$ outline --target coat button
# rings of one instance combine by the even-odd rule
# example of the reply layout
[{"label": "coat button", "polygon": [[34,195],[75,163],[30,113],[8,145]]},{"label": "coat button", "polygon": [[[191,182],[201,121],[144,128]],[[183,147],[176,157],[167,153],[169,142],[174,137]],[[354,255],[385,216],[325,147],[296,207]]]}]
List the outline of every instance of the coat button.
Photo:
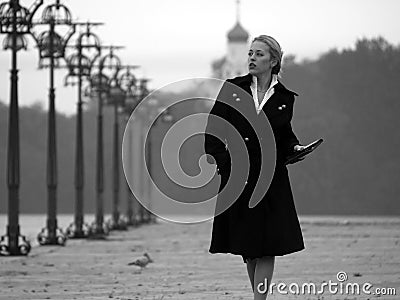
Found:
[{"label": "coat button", "polygon": [[240,99],[239,97],[235,99],[237,102],[241,100]]},{"label": "coat button", "polygon": [[244,141],[249,141],[249,138],[247,137],[243,138],[246,140]]},{"label": "coat button", "polygon": [[248,181],[245,181],[245,185],[249,184],[248,183]]},{"label": "coat button", "polygon": [[232,94],[233,97],[237,97],[237,94],[235,93]]}]

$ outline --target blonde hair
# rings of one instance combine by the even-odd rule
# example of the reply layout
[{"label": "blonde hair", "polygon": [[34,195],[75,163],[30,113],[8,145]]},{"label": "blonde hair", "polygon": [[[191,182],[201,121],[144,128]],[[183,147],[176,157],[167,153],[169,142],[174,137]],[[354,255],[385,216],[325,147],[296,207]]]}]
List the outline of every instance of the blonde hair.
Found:
[{"label": "blonde hair", "polygon": [[272,74],[279,74],[279,73],[281,69],[282,59],[283,53],[279,44],[273,37],[266,35],[261,35],[256,37],[255,37],[252,42],[259,41],[264,43],[269,46],[270,52],[269,50],[272,59],[277,61],[277,63],[272,69]]}]

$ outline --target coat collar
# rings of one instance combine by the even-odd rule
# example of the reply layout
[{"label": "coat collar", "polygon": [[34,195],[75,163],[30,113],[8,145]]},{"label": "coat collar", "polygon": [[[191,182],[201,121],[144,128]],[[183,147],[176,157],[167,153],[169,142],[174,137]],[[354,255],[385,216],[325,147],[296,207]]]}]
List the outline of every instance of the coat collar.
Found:
[{"label": "coat collar", "polygon": [[[245,90],[251,94],[250,86],[252,82],[252,76],[249,72],[248,74],[244,76],[240,76],[235,78],[231,80],[232,82],[240,86],[245,89]],[[278,80],[278,83],[274,86],[275,92],[279,92],[292,94],[296,96],[298,96],[299,95],[295,92],[288,89]]]}]

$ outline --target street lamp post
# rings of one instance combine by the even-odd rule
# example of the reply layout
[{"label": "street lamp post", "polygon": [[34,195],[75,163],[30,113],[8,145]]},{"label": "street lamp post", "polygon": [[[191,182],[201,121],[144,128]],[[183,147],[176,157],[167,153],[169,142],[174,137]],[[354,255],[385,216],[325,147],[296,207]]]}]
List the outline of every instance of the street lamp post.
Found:
[{"label": "street lamp post", "polygon": [[[127,150],[128,151],[126,163],[124,166],[125,168],[125,175],[130,179],[133,175],[133,161],[132,157],[133,153],[133,137],[132,128],[130,125],[129,118],[131,114],[138,104],[138,98],[136,94],[136,85],[137,81],[135,75],[130,71],[138,66],[125,66],[123,71],[119,77],[120,86],[122,87],[125,93],[125,104],[123,112],[125,116],[125,120],[127,125],[126,130],[126,136],[128,145]],[[132,226],[138,225],[137,213],[138,213],[137,209],[139,206],[138,201],[131,191],[127,179],[126,184],[127,208],[126,213],[127,221],[127,225]]]},{"label": "street lamp post", "polygon": [[[139,185],[139,193],[142,200],[147,202],[147,207],[145,208],[141,206],[139,214],[141,223],[148,223],[154,221],[154,217],[151,212],[152,182],[151,184],[152,163],[151,159],[152,147],[152,139],[151,141],[153,126],[156,125],[150,123],[155,115],[155,110],[159,104],[157,99],[152,98],[146,101],[146,105],[139,106],[138,117],[139,125],[140,129],[139,134],[140,143],[139,156],[140,169],[143,173],[147,167],[148,177],[145,173],[137,179],[141,181]],[[140,78],[138,88],[140,101],[142,101],[149,95],[149,91],[147,87],[147,82],[150,80],[146,78]],[[144,135],[145,129],[149,129],[147,132],[147,136]]]},{"label": "street lamp post", "polygon": [[[136,168],[140,171],[136,172],[137,177],[136,180],[138,189],[137,190],[138,196],[142,202],[138,202],[137,223],[139,224],[146,223],[146,210],[144,206],[143,202],[146,197],[146,186],[145,171],[146,163],[144,162],[146,158],[144,143],[145,142],[144,133],[144,121],[147,117],[147,112],[146,105],[141,105],[137,108],[137,112],[134,114],[134,118],[132,121],[137,124],[135,131],[136,135],[135,136],[137,140],[136,143],[136,153],[131,153],[135,155],[136,161]],[[142,78],[138,80],[136,91],[137,103],[136,105],[140,104],[146,97],[148,95],[147,84],[148,79]]]},{"label": "street lamp post", "polygon": [[[38,35],[33,34],[39,49],[39,68],[49,67],[49,76],[50,80],[49,95],[48,130],[47,174],[48,200],[48,213],[47,225],[38,235],[38,240],[40,245],[65,245],[66,237],[60,228],[58,228],[56,215],[57,207],[57,158],[56,135],[55,95],[54,80],[54,69],[60,58],[64,58],[66,45],[75,31],[75,27],[72,23],[72,17],[68,8],[56,0],[54,4],[48,5],[43,11],[41,20],[32,24],[37,25],[49,25],[49,30],[45,31]],[[63,26],[69,29],[64,38],[55,31],[56,26]],[[44,62],[48,59],[48,65]]]},{"label": "street lamp post", "polygon": [[104,190],[104,157],[103,126],[103,110],[104,94],[108,92],[108,77],[103,74],[103,65],[100,60],[97,74],[93,74],[90,79],[90,86],[97,94],[98,102],[97,125],[97,144],[96,167],[96,210],[95,221],[90,228],[90,232],[89,234],[90,238],[100,239],[104,239],[107,234],[109,233],[108,228],[105,224],[104,219],[104,200],[103,196]]},{"label": "street lamp post", "polygon": [[160,104],[158,100],[153,98],[148,101],[148,104],[152,106],[150,106],[148,115],[151,121],[155,119],[157,114],[159,115],[155,121],[152,124],[148,123],[149,128],[147,137],[146,138],[146,160],[149,177],[148,178],[147,190],[146,192],[148,200],[148,214],[147,221],[154,223],[156,222],[156,216],[152,213],[153,195],[153,186],[152,181],[155,180],[154,177],[156,175],[154,171],[153,160],[153,144],[155,136],[155,127],[161,123],[173,123],[173,117],[170,112],[168,108],[164,109]]},{"label": "street lamp post", "polygon": [[99,52],[98,61],[98,72],[92,75],[90,81],[91,86],[97,94],[98,102],[97,127],[97,146],[96,169],[96,212],[95,221],[90,228],[90,238],[100,239],[104,239],[109,232],[109,229],[107,225],[104,221],[104,153],[103,130],[103,117],[104,95],[108,94],[110,90],[109,82],[110,80],[108,76],[104,74],[106,70],[111,71],[115,71],[115,65],[119,65],[119,59],[113,54],[113,50],[121,48],[117,46],[101,46],[101,49],[110,49],[110,52],[104,56],[101,56],[101,52]]},{"label": "street lamp post", "polygon": [[[143,135],[143,130],[141,134],[141,145],[145,146],[140,148],[145,151],[140,155],[143,155],[145,159],[140,159],[146,163],[146,165],[148,176],[142,176],[144,190],[141,196],[147,199],[147,208],[143,213],[143,222],[156,222],[155,216],[152,212],[153,193],[153,176],[155,176],[153,167],[153,155],[154,129],[160,122],[167,123],[173,122],[173,116],[170,114],[169,109],[164,109],[156,98],[152,97],[147,100],[142,112],[141,117],[142,127],[147,132],[147,136]],[[143,99],[149,94],[147,87],[147,83],[148,79],[141,79],[140,88]],[[145,170],[144,167],[141,169]]]},{"label": "street lamp post", "polygon": [[91,27],[97,25],[102,25],[102,23],[87,22],[87,23],[82,24],[86,26],[86,32],[83,32],[78,36],[75,47],[78,53],[73,54],[67,58],[67,64],[69,69],[69,73],[66,79],[66,83],[69,84],[68,79],[72,77],[77,77],[78,83],[77,123],[76,130],[76,150],[75,173],[75,184],[76,194],[74,223],[70,224],[66,231],[69,238],[87,238],[89,233],[89,226],[84,221],[84,214],[83,210],[84,198],[83,190],[84,186],[84,163],[83,140],[83,115],[82,108],[83,104],[82,99],[82,88],[83,78],[89,78],[90,76],[93,60],[87,55],[82,54],[84,49],[87,52],[94,49],[98,52],[100,48],[100,41],[96,34],[91,32]]},{"label": "street lamp post", "polygon": [[[152,99],[147,105],[143,107],[144,111],[141,112],[141,121],[140,119],[142,129],[140,135],[141,140],[140,144],[146,147],[140,147],[140,157],[144,157],[149,172],[151,168],[151,161],[149,164],[149,156],[151,147],[151,143],[146,145],[146,141],[148,142],[151,140],[144,136],[143,128],[146,128],[149,121],[149,114],[153,108],[150,106],[156,106],[158,100]],[[151,187],[150,177],[146,176],[141,176],[141,197],[148,200],[148,206],[150,206],[151,196],[151,192],[149,192]],[[139,81],[139,91],[141,102],[149,95],[149,91],[147,87],[147,84],[149,80],[148,78],[141,78]],[[141,222],[145,223],[149,223],[151,220],[151,212],[143,207],[142,206],[140,213]],[[141,166],[141,170],[145,170],[146,166]],[[139,160],[143,163],[143,158]],[[149,132],[150,135],[151,128]]]},{"label": "street lamp post", "polygon": [[156,109],[159,105],[159,101],[153,97],[147,102],[150,107],[148,107],[149,112],[147,116],[149,118],[147,121],[149,125],[148,135],[146,137],[146,145],[145,149],[146,161],[149,177],[148,175],[147,189],[146,193],[148,200],[147,218],[147,222],[155,222],[155,218],[151,211],[152,203],[152,191],[153,183],[152,185],[153,175],[152,157],[153,151],[153,143],[154,129],[156,125],[157,120],[151,124],[157,113]]},{"label": "street lamp post", "polygon": [[[127,208],[126,213],[128,226],[134,226],[138,225],[137,218],[137,200],[131,191],[128,181],[126,179],[126,188],[127,204]],[[133,177],[133,161],[132,157],[133,153],[133,146],[132,148],[133,138],[132,128],[130,125],[129,119],[129,115],[127,114],[125,115],[126,121],[126,136],[128,145],[127,150],[128,151],[126,164],[125,165],[126,169],[125,170],[125,175],[129,178]]]},{"label": "street lamp post", "polygon": [[31,247],[29,242],[25,237],[20,234],[19,217],[19,196],[20,174],[19,124],[18,87],[17,52],[22,49],[26,49],[26,42],[24,35],[30,33],[32,25],[32,19],[36,11],[42,5],[43,0],[37,1],[28,9],[20,5],[19,0],[10,0],[0,4],[0,34],[7,34],[3,44],[5,50],[9,49],[12,51],[10,99],[9,118],[8,145],[7,168],[8,200],[8,219],[7,234],[1,237],[0,244],[0,255],[27,255],[30,251]]},{"label": "street lamp post", "polygon": [[127,222],[122,218],[121,218],[119,206],[120,200],[120,148],[119,125],[119,109],[124,107],[125,99],[125,94],[119,84],[118,79],[119,65],[116,69],[115,75],[110,82],[110,89],[109,100],[108,104],[113,106],[114,112],[114,122],[113,126],[114,130],[113,151],[113,207],[112,218],[110,224],[110,229],[115,230],[127,230]]}]

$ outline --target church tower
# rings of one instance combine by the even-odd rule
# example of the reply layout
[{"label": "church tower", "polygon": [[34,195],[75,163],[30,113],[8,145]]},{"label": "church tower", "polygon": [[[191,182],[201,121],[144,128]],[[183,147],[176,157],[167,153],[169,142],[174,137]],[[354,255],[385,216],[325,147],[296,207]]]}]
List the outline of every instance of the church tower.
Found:
[{"label": "church tower", "polygon": [[240,0],[237,0],[236,3],[237,8],[236,23],[232,29],[228,32],[227,37],[227,55],[224,57],[213,62],[213,76],[217,78],[223,79],[230,78],[246,74],[248,71],[247,66],[247,62],[248,42],[249,36],[248,32],[244,29],[240,22]]}]

